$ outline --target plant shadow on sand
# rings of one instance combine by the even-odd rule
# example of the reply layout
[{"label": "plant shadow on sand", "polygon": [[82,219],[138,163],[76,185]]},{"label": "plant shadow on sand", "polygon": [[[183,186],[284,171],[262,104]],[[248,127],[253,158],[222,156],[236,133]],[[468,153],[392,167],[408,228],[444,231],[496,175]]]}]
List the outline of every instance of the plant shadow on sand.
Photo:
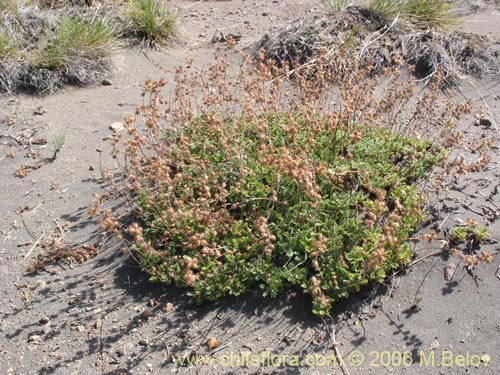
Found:
[{"label": "plant shadow on sand", "polygon": [[[211,351],[207,346],[208,338],[215,337],[221,345],[213,350],[218,356],[230,353],[251,352],[257,354],[267,351],[277,355],[288,353],[304,358],[313,353],[334,354],[328,332],[331,327],[352,331],[351,345],[356,347],[366,340],[365,333],[356,328],[363,327],[363,321],[354,317],[361,315],[369,316],[361,311],[387,292],[390,286],[381,285],[374,291],[370,289],[334,304],[332,321],[323,321],[311,313],[311,299],[300,291],[292,290],[281,294],[275,299],[262,297],[256,292],[250,292],[238,298],[230,297],[217,302],[200,305],[193,304],[183,290],[173,287],[160,287],[149,282],[148,277],[130,256],[119,251],[120,244],[111,237],[104,238],[95,221],[83,207],[73,214],[62,216],[62,220],[71,222],[65,236],[74,243],[99,243],[100,254],[80,265],[73,266],[63,263],[47,267],[52,276],[45,271],[24,278],[25,284],[19,286],[25,299],[25,309],[20,309],[11,315],[29,315],[28,323],[20,326],[13,332],[5,335],[8,340],[26,340],[31,350],[40,354],[40,358],[48,354],[52,359],[49,364],[39,363],[38,374],[70,373],[74,366],[99,369],[102,374],[127,374],[152,365],[159,369],[172,368],[189,369],[174,363],[174,359],[196,356],[205,358]],[[396,335],[403,335],[405,343],[418,349],[421,344],[416,334],[405,329],[404,324],[394,322]],[[269,366],[263,370],[275,373],[301,373],[299,368]]]},{"label": "plant shadow on sand", "polygon": [[[44,282],[35,283],[36,297],[26,301],[27,310],[17,312],[44,312],[44,316],[20,327],[6,338],[10,340],[25,336],[34,348],[39,344],[32,337],[41,336],[49,349],[45,349],[54,360],[48,365],[40,365],[39,374],[56,374],[68,372],[77,364],[86,368],[96,367],[103,374],[112,375],[136,373],[142,369],[157,370],[159,374],[172,369],[189,371],[193,369],[207,369],[207,360],[211,353],[217,357],[247,352],[258,355],[268,352],[274,355],[296,355],[302,360],[312,355],[334,356],[329,329],[334,329],[350,339],[340,347],[343,358],[360,346],[368,339],[364,324],[378,313],[385,316],[394,336],[410,350],[415,362],[424,346],[419,334],[406,326],[404,321],[385,311],[382,299],[391,295],[393,286],[390,282],[366,289],[334,304],[331,319],[323,320],[311,313],[311,298],[298,290],[291,290],[281,294],[276,298],[263,298],[256,292],[249,292],[240,297],[228,297],[218,302],[199,305],[192,303],[185,290],[174,287],[160,287],[149,282],[148,277],[128,254],[120,253],[117,241],[109,238],[100,242],[100,249],[105,249],[96,257],[84,264],[68,268],[47,280],[46,275],[36,276]],[[74,223],[68,230],[68,236],[84,231],[88,240],[96,241],[101,235],[91,217],[84,210],[64,218]],[[260,369],[264,373],[302,374],[304,367],[277,366],[264,362]],[[223,367],[210,370],[216,373],[234,373],[241,366]],[[401,313],[408,319],[420,310],[415,307],[410,307]],[[207,342],[212,337],[217,339],[218,347],[209,349]],[[352,349],[344,353],[342,347],[346,344]],[[50,329],[43,325],[48,319],[51,323]],[[189,367],[187,361],[200,360]]]},{"label": "plant shadow on sand", "polygon": [[[292,290],[273,299],[263,298],[252,291],[238,298],[228,297],[218,302],[199,305],[193,304],[182,289],[171,287],[160,288],[149,282],[148,277],[128,255],[119,253],[118,244],[110,240],[102,244],[106,250],[89,262],[63,272],[39,288],[37,297],[27,302],[28,311],[42,311],[54,326],[46,333],[41,332],[38,319],[18,328],[16,332],[5,337],[10,340],[18,336],[32,337],[40,334],[49,347],[56,343],[53,354],[56,359],[48,366],[40,366],[39,374],[54,374],[65,373],[78,363],[87,368],[97,368],[103,374],[112,375],[136,373],[142,369],[155,369],[161,373],[175,369],[190,372],[193,368],[173,362],[180,359],[197,358],[202,361],[194,370],[207,369],[206,357],[211,353],[219,357],[225,354],[248,352],[258,355],[267,351],[276,355],[287,353],[303,359],[312,355],[334,355],[328,331],[332,326],[345,337],[349,337],[349,342],[336,338],[343,343],[340,348],[343,358],[367,341],[372,330],[369,320],[376,314],[381,315],[387,320],[387,332],[411,352],[413,362],[417,363],[425,344],[418,331],[407,326],[406,322],[421,311],[418,306],[411,305],[396,317],[381,302],[392,295],[392,284],[381,284],[375,289],[368,289],[334,304],[332,315],[333,321],[323,321],[310,312],[310,298],[299,291]],[[303,367],[296,367],[265,365],[259,368],[264,373],[302,374]],[[239,366],[214,368],[214,373],[235,373]],[[428,275],[441,260],[447,260],[444,253],[429,266],[422,269]],[[210,351],[206,342],[214,336],[221,345]],[[67,354],[62,360],[57,357],[59,350]],[[451,281],[449,285],[458,285],[461,281]],[[344,345],[349,346],[349,353],[342,350]],[[421,285],[426,281],[424,276]]]},{"label": "plant shadow on sand", "polygon": [[[57,340],[57,336],[64,336],[63,340],[81,342],[78,349],[63,360],[55,362],[49,367],[41,367],[39,372],[49,374],[56,373],[77,361],[91,361],[101,369],[103,374],[127,374],[152,362],[159,368],[175,367],[173,359],[195,356],[203,358],[210,353],[206,341],[211,337],[216,337],[224,350],[217,354],[251,351],[258,354],[266,350],[276,354],[291,353],[302,358],[311,353],[328,351],[329,346],[327,327],[310,312],[310,298],[298,292],[285,293],[275,299],[265,298],[251,292],[239,298],[229,297],[219,302],[200,305],[193,304],[183,291],[174,287],[159,288],[149,282],[148,278],[127,255],[116,255],[116,250],[108,250],[87,264],[74,268],[78,276],[69,274],[52,280],[47,286],[39,291],[40,298],[30,302],[30,307],[47,313],[48,318],[56,323],[54,329],[43,337],[45,341]],[[368,298],[373,299],[377,294],[355,296],[335,306],[334,321],[338,321],[344,313],[357,314]],[[19,328],[9,339],[40,328],[36,322]],[[415,338],[399,324],[397,328],[407,337],[409,343],[420,344]],[[356,343],[364,340],[363,334],[356,333]],[[285,367],[282,373],[294,373]],[[63,283],[65,292],[59,288]]]}]

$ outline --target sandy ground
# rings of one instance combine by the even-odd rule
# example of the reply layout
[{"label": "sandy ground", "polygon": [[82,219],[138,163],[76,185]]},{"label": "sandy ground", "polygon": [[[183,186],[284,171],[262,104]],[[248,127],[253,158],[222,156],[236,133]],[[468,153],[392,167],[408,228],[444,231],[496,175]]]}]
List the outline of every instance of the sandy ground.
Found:
[{"label": "sandy ground", "polygon": [[[183,42],[163,52],[148,52],[149,60],[138,50],[124,50],[116,62],[118,69],[111,85],[81,89],[69,88],[49,97],[37,98],[26,96],[1,98],[0,123],[0,184],[2,192],[0,226],[0,374],[168,374],[172,373],[265,374],[415,374],[498,374],[500,367],[500,280],[497,276],[500,263],[496,241],[500,240],[499,221],[484,218],[489,212],[500,213],[498,156],[494,157],[488,170],[461,177],[449,183],[435,204],[435,218],[420,234],[440,226],[444,229],[468,218],[490,225],[493,243],[483,247],[494,255],[493,263],[482,266],[469,275],[456,257],[430,256],[375,290],[337,304],[332,312],[333,321],[322,321],[310,313],[308,299],[300,293],[288,293],[273,301],[252,294],[201,306],[192,305],[182,291],[151,286],[135,264],[118,252],[116,243],[102,237],[86,211],[92,200],[92,193],[101,191],[99,165],[110,162],[105,137],[112,133],[108,126],[131,113],[140,101],[141,84],[145,79],[166,76],[171,79],[175,67],[191,57],[199,70],[207,67],[217,46],[210,42],[212,37],[230,33],[242,35],[239,46],[244,47],[256,41],[267,31],[310,13],[315,14],[323,11],[320,1],[278,0],[232,0],[228,1],[168,1],[183,14]],[[99,242],[100,255],[82,265],[49,266],[47,271],[32,277],[26,274],[27,265],[38,253],[37,240],[48,237],[57,224],[66,221],[71,225],[63,231],[65,239],[73,244]],[[489,77],[482,82],[461,87],[460,95],[486,107],[485,116],[494,123],[491,127],[472,126],[473,119],[467,120],[462,131],[471,144],[489,136],[499,140],[500,110],[500,89],[498,78]],[[500,36],[500,14],[498,2],[464,2],[462,30]],[[33,145],[33,149],[48,159],[53,153],[52,140],[61,135],[65,136],[65,145],[55,160],[21,179],[13,175],[19,166],[38,162],[25,157],[30,140],[41,137],[49,141],[44,145]],[[346,364],[343,369],[335,359],[327,329],[334,329],[339,351]],[[439,251],[439,242],[417,244],[417,258]],[[173,363],[172,358],[185,356],[201,359],[197,366],[181,366]],[[220,342],[212,363],[206,341],[213,337]],[[458,266],[452,280],[445,281],[443,268],[451,263]],[[16,123],[9,123],[7,118],[13,114]],[[16,154],[13,158],[7,156],[9,149]],[[159,63],[164,69],[159,69],[150,62]]]}]

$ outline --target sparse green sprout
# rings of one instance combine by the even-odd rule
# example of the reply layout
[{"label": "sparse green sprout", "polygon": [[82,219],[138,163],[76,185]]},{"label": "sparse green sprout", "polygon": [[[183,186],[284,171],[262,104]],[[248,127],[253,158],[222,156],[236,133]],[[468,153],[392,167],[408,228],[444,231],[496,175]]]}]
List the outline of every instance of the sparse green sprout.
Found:
[{"label": "sparse green sprout", "polygon": [[421,303],[423,299],[420,297],[416,296],[413,304],[410,308],[413,310],[419,310],[421,307]]},{"label": "sparse green sprout", "polygon": [[52,159],[54,159],[54,161],[56,157],[58,152],[60,151],[65,143],[65,135],[59,135],[55,137],[52,143],[54,148],[54,151]]},{"label": "sparse green sprout", "polygon": [[129,28],[131,32],[141,39],[141,45],[149,47],[154,47],[167,46],[178,34],[178,16],[174,10],[164,5],[163,0],[129,0],[129,7],[126,15],[130,22]]}]

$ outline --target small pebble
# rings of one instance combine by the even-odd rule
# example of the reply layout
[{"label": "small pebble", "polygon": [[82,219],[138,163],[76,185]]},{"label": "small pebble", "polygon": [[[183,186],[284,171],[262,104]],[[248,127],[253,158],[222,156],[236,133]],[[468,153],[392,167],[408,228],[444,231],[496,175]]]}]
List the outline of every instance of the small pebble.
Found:
[{"label": "small pebble", "polygon": [[479,123],[479,124],[483,126],[490,127],[492,126],[492,124],[491,120],[490,120],[486,118],[480,118]]},{"label": "small pebble", "polygon": [[39,342],[41,340],[41,336],[39,335],[33,335],[28,338],[28,342]]},{"label": "small pebble", "polygon": [[119,122],[113,122],[109,127],[109,129],[116,133],[120,132],[124,130],[124,126],[123,123]]}]

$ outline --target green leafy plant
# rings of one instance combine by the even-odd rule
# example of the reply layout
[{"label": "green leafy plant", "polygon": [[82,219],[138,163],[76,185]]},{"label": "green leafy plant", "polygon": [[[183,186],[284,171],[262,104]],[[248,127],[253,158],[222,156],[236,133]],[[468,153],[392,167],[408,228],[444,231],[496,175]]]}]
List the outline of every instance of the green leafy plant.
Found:
[{"label": "green leafy plant", "polygon": [[457,242],[462,242],[466,241],[467,237],[470,233],[470,228],[468,227],[455,227],[451,229],[451,237],[452,241]]},{"label": "green leafy plant", "polygon": [[[403,217],[403,208],[419,204],[419,194],[410,184],[421,177],[442,157],[430,144],[377,129],[345,124],[329,132],[325,118],[312,118],[319,128],[314,130],[303,114],[293,116],[282,114],[270,115],[261,120],[269,127],[263,133],[242,119],[228,121],[215,117],[199,118],[189,129],[169,136],[172,145],[178,144],[182,137],[189,139],[187,148],[172,146],[172,155],[182,154],[186,159],[178,161],[176,167],[184,171],[175,184],[176,190],[170,197],[141,192],[139,204],[143,215],[144,240],[156,247],[164,241],[164,255],[144,252],[142,263],[146,269],[157,271],[153,279],[169,283],[174,272],[177,285],[192,285],[196,298],[214,300],[226,294],[239,295],[258,282],[268,294],[275,295],[287,284],[299,284],[314,296],[314,310],[319,313],[330,307],[333,300],[346,296],[371,280],[382,281],[388,269],[397,268],[409,261],[412,253],[404,241],[422,218],[422,211],[412,210]],[[186,212],[200,207],[197,200],[209,199],[200,218],[193,217]],[[396,161],[422,152],[418,162],[403,166]],[[234,146],[222,133],[231,134],[238,145],[236,150],[231,150]],[[295,141],[288,141],[289,127],[295,127]],[[215,135],[211,130],[214,121],[223,121]],[[348,134],[358,135],[361,139],[353,146]],[[174,210],[162,221],[158,216],[160,212]],[[227,195],[219,201],[209,197],[218,193]],[[174,209],[180,199],[186,205],[180,211]],[[206,167],[213,175],[212,180],[205,181]],[[207,226],[202,223],[212,214],[214,222]],[[242,160],[235,159],[238,152]],[[225,186],[223,192],[218,186]]]},{"label": "green leafy plant", "polygon": [[[473,271],[477,267],[482,263],[492,263],[493,257],[491,254],[484,250],[479,251],[482,244],[484,244],[490,237],[489,229],[485,226],[481,226],[473,220],[467,220],[468,224],[467,225],[451,227],[448,239],[450,245],[456,247],[453,251],[459,251],[458,256],[461,260],[463,260],[469,272]],[[465,246],[461,249],[457,247],[461,244]]]},{"label": "green leafy plant", "polygon": [[349,0],[323,0],[323,4],[331,11],[337,12],[345,9],[350,5],[351,1]]},{"label": "green leafy plant", "polygon": [[[415,82],[400,84],[396,72],[383,98],[376,97],[377,78],[367,79],[367,71],[362,71],[339,82],[342,95],[332,109],[322,80],[329,73],[325,70],[306,78],[297,71],[294,81],[298,86],[294,92],[281,81],[287,73],[269,61],[246,65],[238,77],[239,92],[227,80],[227,63],[217,58],[217,63],[207,72],[192,77],[179,68],[173,102],[162,95],[166,80],[150,81],[145,85],[143,95],[150,100],[138,108],[136,116],[124,119],[125,140],[113,139],[114,156],[119,162],[126,178],[118,180],[104,170],[112,190],[118,195],[128,192],[128,204],[121,213],[105,207],[108,194],[96,200],[90,212],[100,215],[101,227],[131,242],[131,252],[154,281],[188,288],[195,301],[215,300],[228,295],[240,295],[253,287],[261,288],[264,294],[274,296],[289,286],[299,286],[312,296],[313,312],[326,315],[335,300],[345,297],[372,282],[382,282],[390,270],[400,268],[409,262],[413,253],[406,241],[424,217],[423,195],[419,187],[435,166],[443,162],[445,150],[437,140],[447,140],[452,127],[436,129],[429,119],[446,118],[452,124],[460,113],[467,112],[467,106],[439,115],[435,114],[438,84],[434,84],[422,97],[411,119],[400,123],[399,116],[410,102]],[[123,226],[121,215],[130,215],[130,209],[137,221]],[[204,105],[194,106],[193,92],[199,92]],[[436,130],[440,137],[430,137]]]},{"label": "green leafy plant", "polygon": [[486,242],[490,237],[490,233],[488,228],[484,226],[478,226],[473,229],[472,233],[474,237],[477,242],[482,243]]},{"label": "green leafy plant", "polygon": [[488,240],[490,236],[489,229],[484,226],[470,224],[466,226],[459,226],[451,228],[450,233],[450,240],[454,243],[468,242],[475,243],[483,243]]},{"label": "green leafy plant", "polygon": [[126,15],[130,22],[129,30],[141,39],[141,43],[145,46],[153,47],[166,46],[178,35],[178,29],[177,27],[178,17],[174,10],[165,6],[161,0],[130,0],[128,4],[128,9]]}]

